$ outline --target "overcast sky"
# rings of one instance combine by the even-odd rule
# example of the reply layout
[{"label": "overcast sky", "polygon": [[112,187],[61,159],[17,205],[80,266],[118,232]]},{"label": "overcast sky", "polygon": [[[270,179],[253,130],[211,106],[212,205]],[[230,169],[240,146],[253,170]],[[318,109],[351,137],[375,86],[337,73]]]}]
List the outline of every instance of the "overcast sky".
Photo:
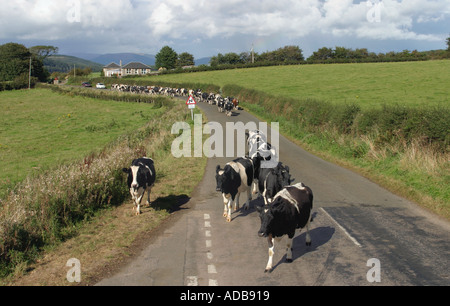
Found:
[{"label": "overcast sky", "polygon": [[306,58],[319,48],[341,46],[352,48],[366,48],[375,52],[401,51],[405,49],[421,51],[446,48],[445,40],[450,34],[450,0],[259,0],[66,0],[0,0],[0,44],[11,42],[22,43],[28,47],[40,44],[59,46],[60,54],[129,52],[155,54],[165,45],[170,45],[177,53],[188,52],[199,58],[215,55],[219,53],[250,51],[253,43],[255,52],[271,51],[286,45],[297,45],[303,50]]}]

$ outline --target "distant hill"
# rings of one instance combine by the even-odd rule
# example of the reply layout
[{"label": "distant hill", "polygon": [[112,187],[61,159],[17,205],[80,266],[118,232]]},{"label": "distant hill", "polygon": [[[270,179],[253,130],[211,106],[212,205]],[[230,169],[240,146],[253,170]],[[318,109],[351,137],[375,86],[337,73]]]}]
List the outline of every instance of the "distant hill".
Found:
[{"label": "distant hill", "polygon": [[[75,53],[71,55],[73,55],[80,58],[99,63],[105,66],[113,62],[119,65],[121,59],[124,66],[130,62],[141,62],[146,65],[153,66],[155,65],[155,55],[148,54],[126,53],[101,54],[81,53]],[[195,59],[195,65],[208,65],[211,57],[203,57],[205,58]]]},{"label": "distant hill", "polygon": [[113,62],[119,65],[121,60],[124,66],[125,65],[131,62],[140,62],[147,65],[151,66],[155,65],[155,55],[146,54],[124,53],[115,53],[113,54],[105,54],[96,56],[91,59],[92,61],[97,62],[105,66]]},{"label": "distant hill", "polygon": [[50,73],[55,72],[69,72],[74,67],[83,69],[87,67],[91,67],[93,72],[98,72],[102,70],[104,65],[99,63],[87,60],[73,56],[63,55],[52,55],[44,60],[44,66]]},{"label": "distant hill", "polygon": [[195,59],[195,64],[196,66],[203,65],[208,65],[211,59],[211,57],[203,57],[205,58]]}]

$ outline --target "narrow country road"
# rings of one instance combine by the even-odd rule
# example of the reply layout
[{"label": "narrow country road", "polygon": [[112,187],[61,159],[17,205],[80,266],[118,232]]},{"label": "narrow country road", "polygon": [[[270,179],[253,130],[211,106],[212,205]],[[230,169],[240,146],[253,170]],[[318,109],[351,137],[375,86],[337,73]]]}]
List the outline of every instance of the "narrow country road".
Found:
[{"label": "narrow country road", "polygon": [[[209,158],[204,178],[194,192],[186,208],[177,212],[173,222],[165,225],[163,231],[131,262],[111,277],[103,279],[96,285],[176,285],[223,286],[336,285],[450,285],[450,224],[427,212],[406,200],[393,194],[355,173],[325,161],[305,151],[280,135],[279,151],[280,161],[289,166],[296,183],[301,182],[311,187],[314,193],[314,220],[311,225],[312,246],[305,247],[305,232],[298,233],[293,242],[293,263],[285,263],[285,240],[275,245],[274,270],[270,273],[263,273],[268,257],[267,239],[258,237],[257,232],[260,225],[259,217],[254,208],[258,200],[252,201],[250,210],[233,212],[231,224],[222,217],[223,207],[221,195],[215,191],[215,165],[223,166],[233,157]],[[228,117],[218,112],[216,106],[199,103],[209,121],[218,122],[225,126],[226,121],[259,122],[256,118],[243,111],[235,112],[235,116]],[[245,195],[241,195],[241,207],[245,200]]]}]

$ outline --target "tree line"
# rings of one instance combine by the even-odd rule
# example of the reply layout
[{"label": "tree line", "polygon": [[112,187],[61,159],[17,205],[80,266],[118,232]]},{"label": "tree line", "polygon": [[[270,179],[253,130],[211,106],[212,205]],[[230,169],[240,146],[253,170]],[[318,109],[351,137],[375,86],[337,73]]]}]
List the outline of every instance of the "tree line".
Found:
[{"label": "tree line", "polygon": [[[48,79],[49,74],[44,67],[43,61],[47,57],[58,52],[58,47],[48,46],[35,46],[27,49],[24,45],[16,43],[8,43],[0,46],[0,90],[27,88],[30,82],[32,87],[37,81],[44,82]],[[29,78],[30,68],[31,66],[31,78]]]},{"label": "tree line", "polygon": [[387,61],[408,61],[450,58],[450,37],[447,41],[448,50],[424,51],[424,52],[404,50],[400,52],[377,53],[368,51],[367,47],[354,49],[338,46],[334,48],[323,47],[314,52],[311,56],[306,59],[304,58],[302,49],[298,46],[286,46],[273,51],[268,51],[260,54],[249,52],[243,52],[239,54],[233,52],[224,54],[219,53],[218,55],[212,57],[210,61],[210,66],[231,65],[241,65],[252,64],[261,65],[273,63],[274,64],[301,64],[324,63],[366,62]]},{"label": "tree line", "polygon": [[276,50],[264,52],[260,54],[253,52],[243,52],[239,54],[231,52],[224,55],[220,53],[216,56],[213,56],[210,61],[210,66],[215,66],[227,64],[233,65],[236,64],[247,64],[261,62],[277,62],[281,63],[296,62],[303,62],[304,60],[303,51],[297,46],[285,46]]},{"label": "tree line", "polygon": [[174,50],[167,46],[163,48],[157,56],[157,68],[162,67],[168,68],[162,73],[168,73],[191,72],[217,70],[235,68],[243,68],[264,66],[279,65],[331,63],[352,63],[375,62],[417,61],[444,59],[450,59],[450,37],[446,38],[447,50],[437,50],[420,52],[416,50],[411,51],[405,50],[398,52],[393,51],[385,53],[379,53],[371,52],[366,48],[360,48],[354,49],[338,46],[333,48],[327,47],[321,47],[305,60],[303,50],[298,46],[289,45],[277,49],[273,51],[267,51],[262,53],[252,52],[243,52],[239,53],[231,52],[225,54],[219,53],[210,59],[209,65],[202,65],[186,70],[179,68],[183,65],[193,65],[193,56],[190,55],[192,61],[187,64],[181,64],[182,62]]},{"label": "tree line", "polygon": [[194,56],[187,52],[185,52],[178,54],[172,48],[168,46],[164,46],[158,53],[155,57],[155,65],[157,69],[161,68],[166,69],[170,69],[181,68],[187,66],[194,66]]},{"label": "tree line", "polygon": [[[224,54],[220,53],[210,59],[209,66],[204,65],[190,69],[189,72],[232,68],[236,67],[240,68],[262,66],[296,64],[335,63],[370,62],[401,61],[408,61],[450,58],[450,35],[446,40],[447,50],[440,50],[420,52],[416,50],[411,51],[405,50],[398,52],[378,53],[370,52],[365,48],[352,49],[338,46],[334,48],[324,47],[320,48],[305,60],[302,49],[298,46],[288,45],[275,50],[261,53],[254,52],[228,53]],[[29,81],[32,86],[38,81],[43,82],[47,81],[51,75],[44,67],[44,60],[58,52],[58,48],[53,46],[36,46],[29,48],[17,43],[8,43],[0,46],[0,90],[16,89],[28,87]],[[194,56],[187,52],[178,53],[168,46],[164,46],[155,57],[155,65],[157,69],[162,68],[168,73],[170,69],[179,72],[186,66],[194,66]],[[91,72],[90,68],[84,69],[79,69],[69,72],[70,75],[84,75]],[[28,77],[31,65],[31,78]]]}]

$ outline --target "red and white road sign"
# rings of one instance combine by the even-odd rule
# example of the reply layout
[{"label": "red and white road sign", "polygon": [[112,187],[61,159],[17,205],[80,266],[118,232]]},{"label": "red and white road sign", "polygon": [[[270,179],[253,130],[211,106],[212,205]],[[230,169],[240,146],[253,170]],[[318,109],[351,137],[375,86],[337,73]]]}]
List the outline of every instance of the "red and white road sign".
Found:
[{"label": "red and white road sign", "polygon": [[197,104],[192,95],[191,94],[186,102],[186,105],[193,105]]}]

